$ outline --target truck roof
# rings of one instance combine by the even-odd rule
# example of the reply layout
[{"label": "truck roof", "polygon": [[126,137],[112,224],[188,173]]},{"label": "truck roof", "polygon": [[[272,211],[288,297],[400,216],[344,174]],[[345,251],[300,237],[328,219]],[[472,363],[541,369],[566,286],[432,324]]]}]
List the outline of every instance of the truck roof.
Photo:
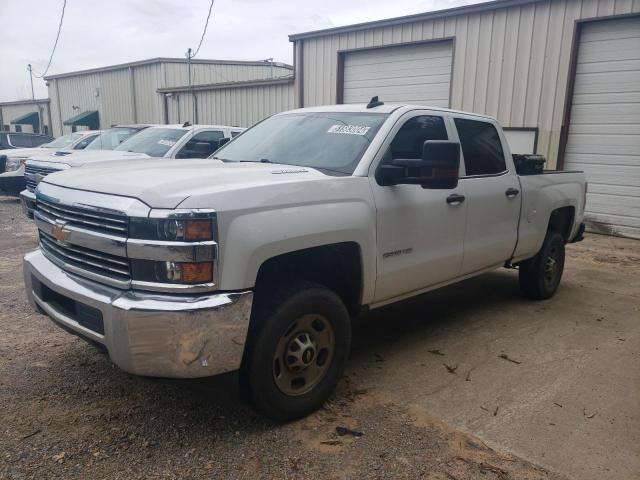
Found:
[{"label": "truck roof", "polygon": [[184,124],[167,124],[165,125],[155,125],[149,128],[167,128],[187,130],[207,128],[225,128],[242,130],[246,129],[243,127],[223,125],[206,125],[200,124],[184,126]]},{"label": "truck roof", "polygon": [[389,102],[372,108],[367,108],[367,104],[363,103],[357,104],[325,105],[324,106],[306,107],[282,113],[301,112],[348,112],[371,113],[379,113],[388,114],[400,109],[406,110],[423,109],[433,110],[451,113],[471,115],[487,119],[495,120],[493,117],[469,112],[434,106],[400,103],[393,103]]}]

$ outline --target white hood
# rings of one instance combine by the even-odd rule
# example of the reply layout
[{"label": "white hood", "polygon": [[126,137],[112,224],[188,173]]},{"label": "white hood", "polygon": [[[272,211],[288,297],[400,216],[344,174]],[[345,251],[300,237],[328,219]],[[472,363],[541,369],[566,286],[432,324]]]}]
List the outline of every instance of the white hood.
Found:
[{"label": "white hood", "polygon": [[34,148],[4,149],[0,150],[0,155],[5,155],[9,158],[30,158],[37,155],[44,155],[53,151],[49,148],[39,147]]},{"label": "white hood", "polygon": [[145,154],[124,151],[104,150],[56,150],[56,151],[38,154],[28,157],[32,160],[50,163],[67,165],[71,167],[79,167],[91,163],[108,161],[125,160],[136,158],[152,158]]},{"label": "white hood", "polygon": [[[308,181],[331,178],[314,169],[310,168],[286,165],[255,163],[224,163],[220,161],[208,159],[187,159],[183,160],[155,159],[155,161],[142,160],[120,163],[117,167],[104,163],[89,165],[84,168],[67,170],[46,176],[43,182],[69,188],[137,198],[154,208],[174,208],[188,197],[204,197],[224,195],[238,199],[232,192],[238,192],[240,196],[245,196],[239,190],[253,189],[253,196],[265,187],[270,190],[275,186],[287,183],[304,183]],[[268,197],[281,194],[275,191],[269,191]]]}]

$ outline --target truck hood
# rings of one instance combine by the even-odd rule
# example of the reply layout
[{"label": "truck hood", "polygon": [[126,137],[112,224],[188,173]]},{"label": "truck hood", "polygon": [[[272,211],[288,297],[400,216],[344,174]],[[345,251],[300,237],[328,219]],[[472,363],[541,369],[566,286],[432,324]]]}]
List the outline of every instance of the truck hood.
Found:
[{"label": "truck hood", "polygon": [[44,155],[53,151],[49,148],[39,147],[33,147],[31,148],[5,149],[0,150],[0,155],[5,155],[9,158],[13,158],[17,157],[22,158],[30,158],[37,155]]},{"label": "truck hood", "polygon": [[[116,165],[100,163],[79,169],[71,169],[45,177],[44,182],[64,187],[101,193],[137,198],[153,208],[175,208],[186,199],[190,197],[208,197],[198,208],[212,208],[211,197],[251,188],[268,187],[279,184],[329,178],[321,172],[311,168],[287,165],[255,163],[225,163],[217,160],[203,159],[174,160],[169,159],[142,159]],[[227,199],[231,197],[239,198],[233,195],[224,195]]]},{"label": "truck hood", "polygon": [[73,167],[83,166],[90,163],[121,160],[128,160],[134,158],[152,158],[145,154],[124,151],[102,150],[80,150],[76,151],[68,150],[57,150],[52,152],[42,153],[35,155],[30,155],[29,158],[33,160],[55,164],[64,164]]}]

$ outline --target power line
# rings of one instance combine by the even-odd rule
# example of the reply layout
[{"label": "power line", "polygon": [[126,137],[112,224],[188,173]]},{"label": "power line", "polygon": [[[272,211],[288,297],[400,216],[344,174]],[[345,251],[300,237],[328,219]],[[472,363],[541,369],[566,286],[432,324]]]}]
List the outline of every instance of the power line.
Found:
[{"label": "power line", "polygon": [[51,65],[52,61],[58,42],[60,35],[64,17],[66,5],[66,0],[63,0],[63,5],[59,25],[57,35],[55,41],[49,60],[48,64],[44,72],[40,75],[33,75],[37,78],[43,78],[47,73]]},{"label": "power line", "polygon": [[210,6],[209,9],[208,14],[204,28],[199,44],[195,51],[191,57],[192,58],[194,58],[198,53],[205,37],[208,25],[212,10],[213,5],[215,0],[211,0]]}]

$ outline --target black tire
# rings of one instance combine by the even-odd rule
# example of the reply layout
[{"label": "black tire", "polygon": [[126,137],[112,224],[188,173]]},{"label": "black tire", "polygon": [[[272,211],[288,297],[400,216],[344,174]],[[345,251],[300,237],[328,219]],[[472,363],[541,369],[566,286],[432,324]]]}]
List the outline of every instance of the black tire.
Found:
[{"label": "black tire", "polygon": [[[285,421],[301,418],[320,408],[333,391],[341,376],[349,356],[351,341],[351,323],[349,314],[343,302],[334,292],[318,284],[307,282],[300,282],[296,285],[288,285],[260,295],[254,306],[249,337],[241,371],[241,383],[243,391],[258,412],[274,420]],[[328,321],[335,346],[327,364],[322,366],[324,373],[317,376],[317,382],[310,391],[295,395],[285,394],[276,382],[277,349],[288,339],[286,335],[300,319],[309,315],[320,315]],[[316,355],[315,362],[321,355]]]},{"label": "black tire", "polygon": [[558,287],[563,273],[565,258],[565,241],[562,235],[554,231],[550,230],[547,234],[540,250],[536,256],[522,263],[519,268],[519,281],[520,287],[523,293],[530,298],[540,300],[551,298],[555,293]]}]

